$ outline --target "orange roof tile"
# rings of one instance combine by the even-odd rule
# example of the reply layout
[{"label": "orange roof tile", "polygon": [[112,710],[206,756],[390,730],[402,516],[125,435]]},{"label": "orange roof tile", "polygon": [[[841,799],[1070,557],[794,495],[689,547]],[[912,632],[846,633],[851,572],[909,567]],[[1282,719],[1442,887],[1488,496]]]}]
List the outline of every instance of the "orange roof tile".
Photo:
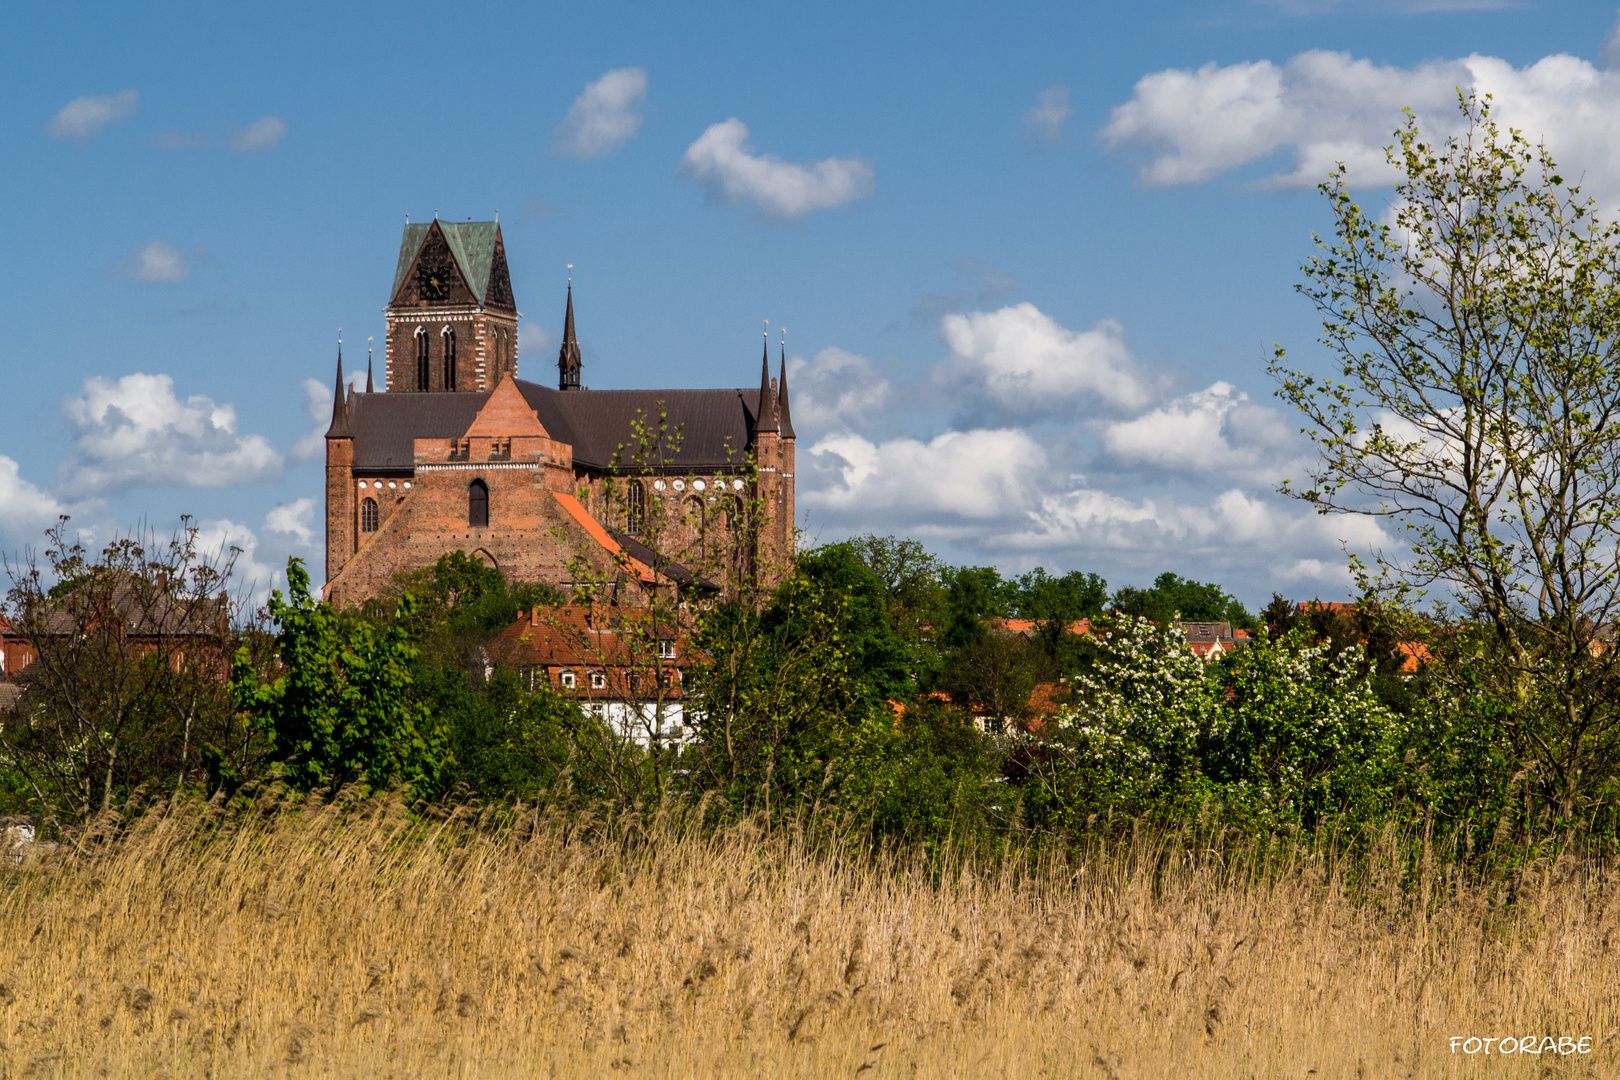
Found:
[{"label": "orange roof tile", "polygon": [[643,582],[652,583],[655,579],[653,572],[646,564],[629,555],[595,518],[591,516],[572,494],[553,491],[553,496],[571,517],[586,530],[589,535],[619,561],[629,565]]}]

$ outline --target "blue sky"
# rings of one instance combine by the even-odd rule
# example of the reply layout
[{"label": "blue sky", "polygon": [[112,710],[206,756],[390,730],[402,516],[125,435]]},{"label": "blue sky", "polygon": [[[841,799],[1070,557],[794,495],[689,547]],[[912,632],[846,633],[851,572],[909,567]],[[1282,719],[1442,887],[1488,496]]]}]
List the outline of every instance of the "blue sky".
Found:
[{"label": "blue sky", "polygon": [[247,572],[266,582],[290,553],[319,560],[321,472],[311,413],[327,408],[337,327],[352,371],[381,322],[404,217],[501,218],[524,327],[519,375],[552,379],[567,263],[573,263],[586,382],[593,387],[751,385],[762,319],[787,327],[807,534],[825,541],[863,530],[917,536],[949,560],[1096,571],[1120,585],[1167,570],[1226,583],[1246,600],[1345,593],[1342,548],[1380,542],[1368,523],[1316,519],[1271,492],[1305,454],[1262,369],[1274,341],[1307,366],[1319,359],[1314,312],[1291,290],[1326,212],[1312,185],[1339,158],[1377,199],[1377,152],[1408,103],[1443,130],[1450,89],[1465,82],[1493,92],[1508,119],[1544,136],[1599,197],[1620,193],[1620,77],[1604,57],[1615,4],[1441,0],[1187,0],[1158,4],[260,5],[39,5],[7,11],[10,65],[0,175],[13,255],[0,268],[9,344],[0,407],[0,548],[17,551],[63,510],[98,540],[143,520],[163,530],[189,512],[213,542],[241,544]]}]

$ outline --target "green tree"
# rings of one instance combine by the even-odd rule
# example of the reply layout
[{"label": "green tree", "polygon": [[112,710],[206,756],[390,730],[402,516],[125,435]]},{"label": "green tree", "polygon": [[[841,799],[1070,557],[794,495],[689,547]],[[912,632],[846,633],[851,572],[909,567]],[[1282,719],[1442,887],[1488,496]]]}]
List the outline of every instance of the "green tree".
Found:
[{"label": "green tree", "polygon": [[[1352,198],[1343,166],[1322,188],[1333,210],[1334,234],[1306,266],[1300,289],[1319,309],[1336,368],[1329,378],[1289,369],[1280,347],[1271,366],[1281,396],[1298,408],[1321,455],[1305,486],[1283,486],[1321,511],[1374,516],[1398,530],[1412,557],[1374,552],[1364,578],[1396,607],[1430,587],[1455,598],[1488,647],[1468,664],[1503,705],[1504,720],[1524,754],[1526,793],[1566,838],[1587,813],[1613,799],[1620,758],[1620,655],[1605,639],[1620,602],[1620,350],[1620,226],[1562,178],[1548,150],[1496,125],[1487,99],[1462,95],[1463,132],[1437,145],[1424,138],[1410,113],[1387,156],[1397,175],[1391,221],[1382,221],[1385,199],[1369,212]],[[1461,693],[1468,680],[1456,669],[1450,675]]]},{"label": "green tree", "polygon": [[334,788],[355,782],[377,789],[398,780],[422,792],[436,791],[445,765],[444,737],[439,725],[415,697],[413,663],[417,655],[406,630],[415,613],[415,599],[408,593],[401,597],[394,619],[383,628],[310,597],[308,572],[296,557],[288,562],[288,598],[274,590],[267,608],[277,629],[275,662],[265,670],[255,665],[245,649],[237,652],[230,685],[239,711],[249,720],[267,725],[272,734],[272,755],[287,782],[302,788]]},{"label": "green tree", "polygon": [[1111,605],[1117,611],[1163,623],[1177,617],[1184,621],[1203,622],[1225,621],[1240,629],[1256,629],[1258,624],[1246,608],[1217,584],[1192,581],[1170,572],[1159,574],[1150,589],[1126,586],[1116,592]]}]

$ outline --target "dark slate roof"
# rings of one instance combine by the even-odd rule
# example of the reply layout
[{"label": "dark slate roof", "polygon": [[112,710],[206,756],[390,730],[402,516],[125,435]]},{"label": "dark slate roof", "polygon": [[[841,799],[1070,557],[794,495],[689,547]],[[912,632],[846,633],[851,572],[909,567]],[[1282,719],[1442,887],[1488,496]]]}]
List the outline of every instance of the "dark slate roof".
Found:
[{"label": "dark slate roof", "polygon": [[[638,411],[653,426],[662,403],[671,430],[680,428],[683,444],[668,468],[673,471],[702,470],[741,466],[749,443],[748,435],[757,403],[757,392],[743,389],[594,390],[562,391],[520,380],[518,387],[552,437],[573,447],[576,464],[604,469],[612,465],[616,450],[624,444],[627,464],[635,441],[633,427]],[[358,471],[412,469],[414,438],[457,438],[470,427],[489,392],[355,394],[348,422],[354,437],[354,463]]]},{"label": "dark slate roof", "polygon": [[411,470],[414,465],[413,440],[417,438],[459,438],[471,425],[477,413],[489,396],[489,392],[459,392],[455,393],[382,393],[354,395],[348,428],[353,432],[355,469],[364,470]]},{"label": "dark slate roof", "polygon": [[[493,221],[471,222],[437,221],[464,277],[480,304],[484,303],[490,281],[499,223]],[[390,298],[396,297],[433,222],[422,224],[407,224],[404,229],[400,254]]]}]

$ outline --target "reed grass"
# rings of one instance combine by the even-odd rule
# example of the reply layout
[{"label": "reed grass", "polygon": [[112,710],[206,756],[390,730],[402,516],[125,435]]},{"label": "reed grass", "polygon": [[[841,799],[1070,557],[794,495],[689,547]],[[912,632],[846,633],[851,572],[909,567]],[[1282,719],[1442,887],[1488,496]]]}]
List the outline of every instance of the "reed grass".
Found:
[{"label": "reed grass", "polygon": [[[1620,947],[1620,876],[1592,864],[1538,865],[1484,884],[1431,865],[1416,879],[1379,852],[1353,861],[1277,847],[1224,858],[1167,838],[1100,845],[1033,871],[967,864],[943,876],[932,863],[846,852],[787,828],[694,829],[676,812],[600,820],[530,810],[457,811],[432,821],[387,801],[287,804],[268,798],[248,813],[188,802],[103,818],[52,857],[0,874],[0,1057],[7,1077],[1097,1077],[1102,1078],[1616,1076]],[[1592,1036],[1589,1055],[1454,1055],[1449,1036]]]}]

